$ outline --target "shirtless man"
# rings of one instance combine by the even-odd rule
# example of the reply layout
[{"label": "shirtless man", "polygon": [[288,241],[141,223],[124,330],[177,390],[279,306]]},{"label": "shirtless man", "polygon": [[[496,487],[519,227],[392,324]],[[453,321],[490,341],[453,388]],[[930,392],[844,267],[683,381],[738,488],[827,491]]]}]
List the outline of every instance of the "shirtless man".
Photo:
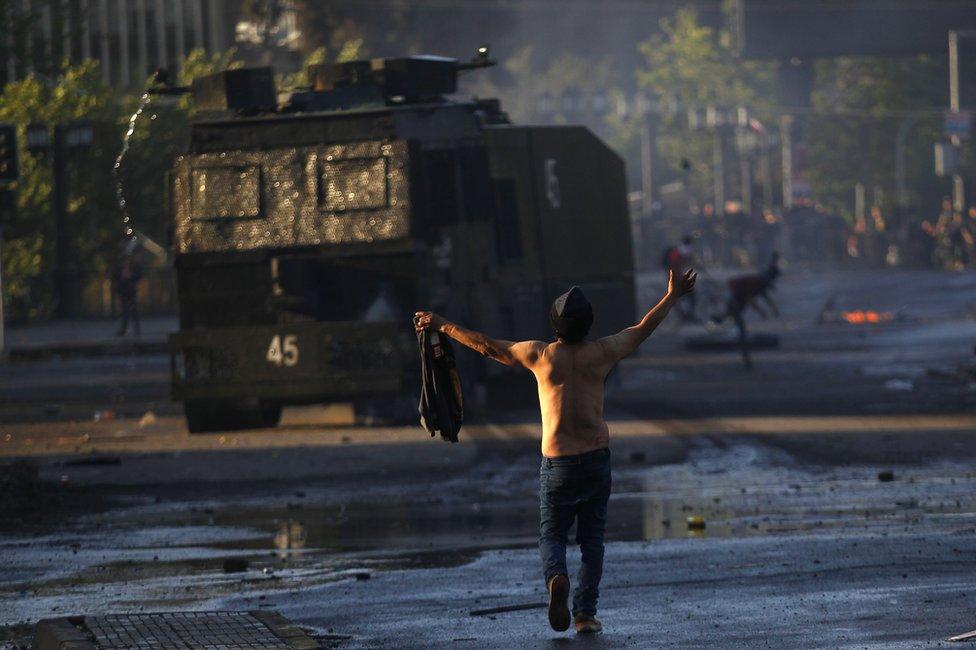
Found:
[{"label": "shirtless man", "polygon": [[605,378],[619,361],[634,352],[665,318],[680,297],[694,290],[696,274],[691,268],[678,278],[670,272],[667,294],[636,324],[616,334],[592,341],[585,340],[593,320],[593,309],[577,286],[555,299],[549,314],[556,336],[555,342],[497,340],[448,321],[428,310],[415,313],[416,329],[432,327],[485,356],[506,365],[529,369],[536,377],[542,420],[542,463],[540,471],[540,503],[541,527],[539,544],[549,598],[548,617],[553,630],[568,630],[571,620],[567,602],[570,589],[566,561],[567,533],[576,518],[577,540],[581,549],[582,563],[573,597],[572,619],[577,633],[599,632],[603,627],[595,617],[604,557],[604,537],[608,499],[611,489],[609,430],[603,416]]}]

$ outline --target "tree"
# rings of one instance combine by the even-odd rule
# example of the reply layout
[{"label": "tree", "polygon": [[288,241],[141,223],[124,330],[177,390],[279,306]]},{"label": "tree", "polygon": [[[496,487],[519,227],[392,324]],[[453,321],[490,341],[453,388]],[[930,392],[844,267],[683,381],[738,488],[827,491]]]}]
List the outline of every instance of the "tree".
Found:
[{"label": "tree", "polygon": [[71,183],[68,208],[71,232],[81,272],[87,272],[100,266],[92,254],[113,240],[113,219],[105,217],[105,207],[112,204],[111,162],[116,152],[110,142],[117,127],[118,107],[113,101],[112,91],[104,85],[95,61],[75,66],[65,66],[63,72],[47,83],[35,74],[7,84],[0,95],[0,120],[15,122],[19,127],[21,178],[16,187],[16,209],[13,218],[5,219],[3,249],[4,291],[10,318],[16,320],[45,314],[51,305],[49,274],[53,267],[54,245],[52,211],[52,174],[49,162],[26,151],[24,129],[29,122],[40,122],[49,125],[77,120],[90,120],[96,129],[96,143],[90,150],[72,156],[68,166]]},{"label": "tree", "polygon": [[[659,134],[656,140],[658,154],[673,172],[681,172],[685,161],[690,161],[692,173],[689,179],[698,195],[709,196],[712,183],[711,157],[713,133],[689,130],[686,115],[688,109],[704,109],[710,105],[728,109],[744,106],[759,114],[767,113],[774,103],[775,94],[776,64],[741,61],[734,57],[728,32],[701,25],[694,9],[681,9],[670,19],[661,20],[661,31],[640,44],[639,49],[646,64],[635,72],[637,84],[660,109]],[[640,159],[636,150],[643,117],[632,113],[624,117],[612,116],[608,118],[615,131],[614,144],[626,153],[630,160]]]},{"label": "tree", "polygon": [[[52,306],[51,275],[54,265],[53,179],[50,162],[43,154],[33,155],[26,150],[25,127],[33,121],[53,125],[79,119],[91,122],[96,133],[92,148],[69,156],[69,233],[76,272],[81,280],[105,276],[116,262],[122,242],[122,216],[115,197],[116,180],[111,172],[129,121],[139,102],[138,96],[104,85],[97,62],[90,60],[74,66],[64,62],[58,75],[51,77],[34,74],[5,85],[0,93],[0,121],[11,121],[19,126],[22,176],[16,187],[17,205],[14,218],[4,221],[2,258],[6,316],[14,321],[47,316]],[[133,228],[165,245],[171,225],[167,207],[165,176],[177,155],[184,150],[195,108],[189,95],[176,99],[157,96],[150,101],[133,131],[129,149],[119,173]],[[242,65],[233,50],[209,55],[202,50],[193,50],[182,63],[180,83],[187,83],[197,76]]]},{"label": "tree", "polygon": [[941,112],[946,104],[945,65],[943,58],[919,56],[893,59],[871,58],[842,58],[819,61],[816,67],[815,88],[812,101],[816,113],[805,123],[809,154],[808,171],[816,201],[852,220],[854,185],[861,182],[869,192],[868,200],[890,213],[897,200],[896,171],[896,140],[900,128],[905,128],[906,187],[910,204],[936,211],[940,194],[948,192],[948,182],[937,179],[933,174],[932,144],[944,139]]},{"label": "tree", "polygon": [[[610,61],[606,59],[593,61],[565,51],[541,63],[533,46],[525,46],[500,64],[500,70],[476,71],[461,77],[461,86],[464,92],[479,97],[495,97],[501,100],[503,108],[516,123],[529,123],[540,119],[553,124],[577,123],[596,113],[591,113],[596,107],[580,105],[597,97],[605,99],[609,107],[612,89],[619,81]],[[608,130],[605,124],[597,123],[598,129]]]}]

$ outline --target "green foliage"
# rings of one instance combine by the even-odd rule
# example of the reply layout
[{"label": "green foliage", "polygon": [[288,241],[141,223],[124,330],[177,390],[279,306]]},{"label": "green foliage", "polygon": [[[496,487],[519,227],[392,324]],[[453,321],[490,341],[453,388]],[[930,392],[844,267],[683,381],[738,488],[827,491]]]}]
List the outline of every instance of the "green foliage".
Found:
[{"label": "green foliage", "polygon": [[[53,78],[31,75],[6,85],[0,93],[0,121],[11,121],[19,126],[22,179],[15,185],[17,211],[3,217],[2,268],[7,319],[21,320],[45,316],[51,309],[51,276],[54,266],[53,178],[50,153],[31,155],[26,149],[25,128],[28,123],[39,122],[50,126],[81,119],[92,123],[96,135],[92,148],[69,153],[69,236],[74,257],[70,272],[82,279],[106,275],[117,260],[120,249],[122,228],[112,171],[128,123],[139,102],[138,95],[104,85],[97,62],[89,61],[77,65],[63,64],[60,72]],[[171,226],[167,210],[165,175],[177,155],[185,148],[194,109],[188,97],[154,96],[139,120],[131,138],[131,145],[120,172],[133,227],[160,243],[166,245]],[[211,55],[194,49],[181,64],[180,83],[188,83],[196,76],[242,65],[232,50]]]},{"label": "green foliage", "polygon": [[[681,9],[670,19],[661,20],[661,31],[638,46],[646,65],[636,71],[637,86],[648,92],[660,106],[674,105],[680,109],[674,112],[662,111],[657,141],[658,153],[673,171],[679,171],[683,158],[690,161],[694,172],[690,180],[699,194],[708,195],[712,181],[710,164],[713,136],[709,131],[688,131],[686,115],[687,108],[703,109],[709,105],[732,109],[743,105],[761,114],[774,104],[777,65],[763,62],[749,62],[738,60],[733,56],[729,34],[700,24],[694,9]],[[642,117],[631,115],[623,118],[612,116],[608,118],[615,132],[614,144],[632,160],[640,159],[637,150]]]},{"label": "green foliage", "polygon": [[[203,48],[197,48],[190,51],[182,61],[178,81],[179,85],[190,85],[193,79],[229,69],[237,69],[244,66],[244,62],[236,58],[237,53],[236,48],[231,48],[225,51],[208,54]],[[191,114],[195,111],[190,94],[183,96],[179,102],[179,108]]]},{"label": "green foliage", "polygon": [[806,139],[809,144],[809,174],[816,200],[832,210],[852,219],[854,185],[860,181],[868,191],[868,199],[889,213],[896,200],[896,140],[900,127],[905,126],[906,186],[911,204],[935,211],[939,194],[948,191],[948,182],[940,182],[933,174],[932,143],[943,139],[941,108],[945,102],[945,65],[941,59],[920,56],[894,59],[868,58],[843,58],[819,61],[816,68],[816,87],[812,99],[814,108],[825,113],[810,118],[806,123]]},{"label": "green foliage", "polygon": [[71,238],[78,243],[76,266],[79,273],[96,271],[103,265],[91,252],[112,242],[112,218],[105,218],[105,208],[112,203],[112,186],[109,179],[115,145],[105,136],[115,132],[118,109],[111,90],[104,85],[96,61],[75,66],[65,65],[61,74],[49,84],[33,75],[6,85],[0,95],[0,121],[10,121],[18,124],[21,147],[21,178],[16,187],[16,211],[4,218],[2,257],[5,295],[10,319],[20,319],[45,314],[50,302],[49,274],[53,267],[52,172],[48,153],[35,156],[26,151],[24,134],[27,123],[38,122],[50,125],[78,120],[91,121],[96,131],[96,144],[86,152],[69,152],[69,173],[71,188],[69,199],[69,220]]},{"label": "green foliage", "polygon": [[[336,62],[344,62],[357,60],[363,57],[365,51],[363,38],[352,38],[345,41],[342,45],[336,57]],[[312,53],[306,63],[306,65],[313,63],[311,60],[317,53],[322,52],[322,57],[324,60],[324,48],[319,48]]]},{"label": "green foliage", "polygon": [[[319,46],[307,55],[297,71],[278,75],[276,83],[279,90],[288,90],[308,86],[310,82],[307,76],[307,70],[309,66],[329,62],[328,48]],[[361,38],[348,40],[340,48],[334,59],[335,62],[345,62],[359,59],[364,56],[363,41]]]}]

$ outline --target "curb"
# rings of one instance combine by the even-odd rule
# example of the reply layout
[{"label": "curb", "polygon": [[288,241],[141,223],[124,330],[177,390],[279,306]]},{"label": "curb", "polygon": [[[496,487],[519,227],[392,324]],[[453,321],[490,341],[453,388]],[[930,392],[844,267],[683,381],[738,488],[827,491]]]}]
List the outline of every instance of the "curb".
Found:
[{"label": "curb", "polygon": [[97,342],[69,342],[38,345],[18,346],[10,347],[7,351],[7,357],[10,362],[22,362],[39,361],[60,358],[143,355],[162,355],[168,353],[168,344],[166,339],[149,339],[145,340],[128,340]]}]

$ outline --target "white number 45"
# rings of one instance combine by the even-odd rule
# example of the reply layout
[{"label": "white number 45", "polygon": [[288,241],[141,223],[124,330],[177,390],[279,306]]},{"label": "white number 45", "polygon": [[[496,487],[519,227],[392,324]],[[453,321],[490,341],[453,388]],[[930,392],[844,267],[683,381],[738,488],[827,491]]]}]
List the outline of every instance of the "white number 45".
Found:
[{"label": "white number 45", "polygon": [[297,343],[296,336],[292,335],[286,335],[282,337],[276,334],[272,339],[266,354],[267,361],[277,366],[283,365],[288,367],[295,366],[299,359],[299,349]]}]

